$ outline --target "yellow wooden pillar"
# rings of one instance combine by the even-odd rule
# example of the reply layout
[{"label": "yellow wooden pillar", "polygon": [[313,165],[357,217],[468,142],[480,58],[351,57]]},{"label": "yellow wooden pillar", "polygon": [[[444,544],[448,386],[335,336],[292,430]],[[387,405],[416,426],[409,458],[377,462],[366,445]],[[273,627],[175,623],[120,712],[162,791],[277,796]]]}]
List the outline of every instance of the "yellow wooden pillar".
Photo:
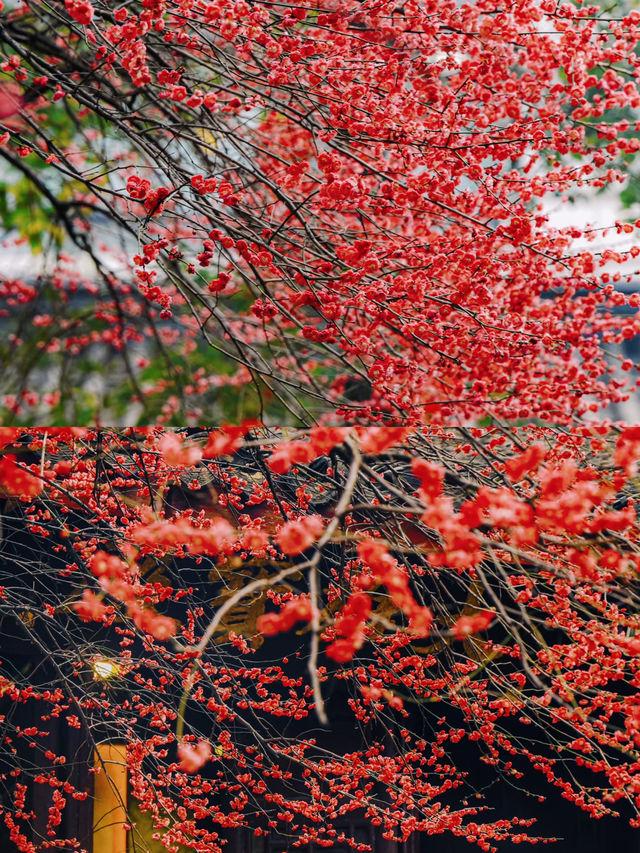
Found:
[{"label": "yellow wooden pillar", "polygon": [[127,821],[127,769],[125,744],[111,743],[97,745],[94,755],[94,767],[99,771],[94,776],[93,843],[93,853],[127,853],[127,833],[124,825]]}]

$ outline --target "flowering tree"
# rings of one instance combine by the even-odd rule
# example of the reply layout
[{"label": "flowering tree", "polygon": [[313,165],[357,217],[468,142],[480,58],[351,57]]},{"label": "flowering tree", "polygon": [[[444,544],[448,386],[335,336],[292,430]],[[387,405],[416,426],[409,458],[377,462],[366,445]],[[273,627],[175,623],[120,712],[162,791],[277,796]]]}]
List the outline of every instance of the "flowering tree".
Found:
[{"label": "flowering tree", "polygon": [[[594,818],[622,812],[635,825],[640,798],[638,667],[640,648],[638,524],[633,503],[640,429],[489,429],[325,427],[285,435],[244,426],[202,432],[3,429],[0,483],[4,497],[2,553],[2,738],[3,820],[18,848],[29,853],[55,846],[82,846],[64,827],[65,808],[88,798],[87,777],[73,776],[76,758],[51,745],[47,733],[58,718],[88,744],[125,741],[133,809],[129,833],[145,848],[136,825],[142,814],[165,849],[217,850],[237,826],[288,838],[291,844],[333,846],[344,834],[344,819],[356,817],[378,827],[385,838],[404,840],[414,832],[467,836],[489,851],[501,840],[536,839],[528,818],[489,814],[472,794],[477,759],[540,798],[553,789]],[[48,821],[35,833],[34,797],[48,791]],[[345,843],[363,851],[368,846],[347,833]]]},{"label": "flowering tree", "polygon": [[[131,792],[130,837],[141,843],[139,814],[165,849],[217,850],[237,826],[288,837],[298,845],[333,846],[354,814],[392,840],[419,833],[464,835],[490,851],[500,840],[535,837],[526,817],[493,817],[471,795],[474,754],[505,778],[541,796],[553,788],[594,818],[620,811],[633,822],[640,802],[636,478],[640,430],[590,426],[585,419],[630,391],[610,363],[606,347],[637,335],[637,295],[625,296],[614,285],[634,273],[636,222],[612,223],[620,244],[600,253],[588,250],[594,231],[549,226],[550,202],[624,181],[614,166],[637,152],[639,14],[542,0],[512,2],[228,2],[32,0],[3,9],[0,27],[1,214],[9,259],[22,241],[41,253],[24,277],[5,265],[0,273],[3,423],[1,442],[3,678],[3,820],[12,840],[24,852],[84,844],[64,823],[72,803],[87,801],[86,754],[52,747],[49,731],[60,718],[88,746],[124,739]],[[87,424],[158,423],[163,427],[86,430]],[[198,433],[195,425],[226,420],[243,425]],[[269,432],[268,423],[309,427],[299,433]],[[36,423],[85,425],[74,429],[29,429]],[[345,718],[360,736],[340,744]],[[349,846],[367,847],[346,831]]]},{"label": "flowering tree", "polygon": [[43,252],[37,274],[21,278],[4,268],[0,294],[8,344],[2,354],[4,418],[27,423],[143,422],[192,423],[249,417],[307,425],[327,411],[346,421],[445,422],[454,417],[547,417],[565,423],[629,392],[606,360],[601,346],[636,335],[636,316],[615,317],[612,309],[637,300],[616,292],[615,283],[635,269],[634,222],[616,222],[617,244],[603,252],[588,251],[594,231],[548,226],[549,204],[583,187],[604,188],[624,179],[613,167],[638,150],[637,9],[615,17],[593,6],[536,0],[509,3],[330,2],[289,4],[160,0],[114,4],[79,0],[43,4],[26,1],[4,10],[0,152],[5,165],[0,210],[8,234]]}]

